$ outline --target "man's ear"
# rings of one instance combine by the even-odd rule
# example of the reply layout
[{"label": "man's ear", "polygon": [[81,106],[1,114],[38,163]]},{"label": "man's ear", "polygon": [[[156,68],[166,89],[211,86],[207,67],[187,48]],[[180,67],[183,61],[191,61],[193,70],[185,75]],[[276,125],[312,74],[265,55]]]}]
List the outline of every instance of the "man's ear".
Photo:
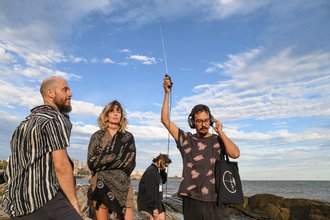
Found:
[{"label": "man's ear", "polygon": [[55,96],[55,90],[49,89],[47,89],[47,96],[50,98],[54,98]]}]

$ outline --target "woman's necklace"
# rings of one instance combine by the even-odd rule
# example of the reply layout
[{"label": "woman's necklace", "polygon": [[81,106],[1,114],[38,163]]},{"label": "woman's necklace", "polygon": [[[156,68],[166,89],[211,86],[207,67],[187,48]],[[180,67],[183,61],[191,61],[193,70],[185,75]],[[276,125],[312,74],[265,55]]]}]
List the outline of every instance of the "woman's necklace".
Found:
[{"label": "woman's necklace", "polygon": [[117,132],[119,128],[119,126],[118,125],[114,125],[114,126],[109,125],[108,127],[109,133],[110,131],[111,136],[114,136]]}]

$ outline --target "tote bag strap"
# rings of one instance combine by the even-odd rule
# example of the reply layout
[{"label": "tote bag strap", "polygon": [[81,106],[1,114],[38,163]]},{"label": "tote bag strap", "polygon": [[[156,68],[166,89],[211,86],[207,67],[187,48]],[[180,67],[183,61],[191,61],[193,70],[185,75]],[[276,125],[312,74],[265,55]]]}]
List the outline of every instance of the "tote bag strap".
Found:
[{"label": "tote bag strap", "polygon": [[217,136],[218,141],[220,145],[221,151],[220,156],[220,160],[225,160],[229,162],[230,161],[228,155],[227,155],[225,146],[223,141],[220,136]]}]

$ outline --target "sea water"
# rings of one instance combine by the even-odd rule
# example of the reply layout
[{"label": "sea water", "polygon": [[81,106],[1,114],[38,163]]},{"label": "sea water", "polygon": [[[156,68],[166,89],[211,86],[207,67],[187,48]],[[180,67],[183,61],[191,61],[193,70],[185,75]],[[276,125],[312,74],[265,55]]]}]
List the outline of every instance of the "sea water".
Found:
[{"label": "sea water", "polygon": [[242,181],[243,191],[244,195],[248,197],[257,194],[261,194],[263,193],[272,194],[286,198],[301,198],[305,199],[325,201],[330,202],[330,181]]},{"label": "sea water", "polygon": [[[246,181],[242,181],[243,192],[244,196],[250,197],[256,194],[272,194],[286,198],[300,198],[305,199],[325,201],[330,202],[330,181],[267,181]],[[177,193],[181,179],[169,179],[167,183],[164,186],[164,196],[171,196]],[[135,190],[139,189],[138,188],[138,180],[134,180],[133,182]]]},{"label": "sea water", "polygon": [[[323,201],[330,202],[330,181],[275,181],[271,180],[263,181],[248,181],[242,181],[243,192],[244,196],[250,197],[256,194],[271,194],[279,196],[286,198],[298,198]],[[181,180],[176,178],[169,178],[167,184],[164,185],[164,197],[170,197],[178,192],[179,185]],[[77,184],[88,184],[88,179],[77,179]],[[139,180],[133,180],[133,187],[137,193]]]}]

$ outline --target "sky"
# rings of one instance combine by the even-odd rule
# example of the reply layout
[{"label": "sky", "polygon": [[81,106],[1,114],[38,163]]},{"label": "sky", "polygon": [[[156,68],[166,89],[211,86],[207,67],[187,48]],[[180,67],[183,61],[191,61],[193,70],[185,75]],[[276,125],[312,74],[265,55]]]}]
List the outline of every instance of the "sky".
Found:
[{"label": "sky", "polygon": [[182,160],[176,144],[160,121],[160,115],[164,92],[162,85],[164,75],[167,71],[173,82],[170,111],[172,121],[184,130],[192,132],[187,123],[187,118],[194,105],[202,103],[210,107],[212,115],[223,122],[223,131],[240,147],[241,156],[237,159],[241,180],[330,180],[330,2],[326,0],[292,0],[288,1],[266,0],[111,0],[20,1],[1,0],[0,8],[0,159],[7,159],[10,154],[10,138],[16,127],[30,112],[33,107],[43,103],[39,91],[41,81],[50,76],[58,76],[66,79],[73,93],[71,119],[73,126],[69,151],[70,158],[86,161],[88,144],[91,136],[98,128],[96,120],[105,105],[115,99],[121,102],[125,110],[129,123],[127,130],[134,134],[137,150],[137,161],[135,171],[143,172],[159,153],[168,153],[173,162],[168,169],[169,176],[181,176]]}]

